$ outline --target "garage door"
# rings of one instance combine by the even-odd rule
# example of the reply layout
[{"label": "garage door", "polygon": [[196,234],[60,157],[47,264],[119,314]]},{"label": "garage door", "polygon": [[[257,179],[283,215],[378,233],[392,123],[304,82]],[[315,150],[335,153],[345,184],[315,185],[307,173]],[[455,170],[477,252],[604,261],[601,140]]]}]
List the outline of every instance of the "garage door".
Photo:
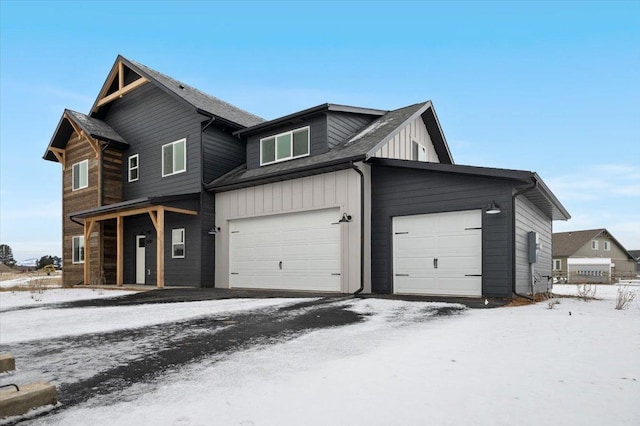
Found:
[{"label": "garage door", "polygon": [[340,225],[336,223],[340,216],[338,208],[230,221],[230,275],[229,280],[231,288],[280,289],[324,291],[341,291],[340,236]]},{"label": "garage door", "polygon": [[482,249],[481,210],[396,217],[393,218],[394,282],[394,292],[401,294],[415,294],[461,296],[482,296]]}]

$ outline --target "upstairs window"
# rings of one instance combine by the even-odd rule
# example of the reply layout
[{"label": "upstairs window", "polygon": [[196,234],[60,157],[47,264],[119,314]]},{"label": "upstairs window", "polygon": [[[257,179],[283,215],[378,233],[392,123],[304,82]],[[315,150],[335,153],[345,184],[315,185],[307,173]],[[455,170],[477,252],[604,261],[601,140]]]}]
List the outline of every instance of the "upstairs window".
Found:
[{"label": "upstairs window", "polygon": [[427,160],[427,152],[426,147],[420,144],[415,141],[412,141],[412,159],[416,161],[422,161],[426,162]]},{"label": "upstairs window", "polygon": [[72,240],[72,263],[76,264],[80,263],[84,263],[84,259],[85,245],[84,236],[74,236]]},{"label": "upstairs window", "polygon": [[177,229],[172,229],[172,258],[185,258],[185,228],[179,228]]},{"label": "upstairs window", "polygon": [[186,171],[186,139],[182,139],[162,146],[162,176],[164,177],[184,172]]},{"label": "upstairs window", "polygon": [[301,157],[308,156],[310,151],[310,127],[305,127],[265,138],[260,140],[261,165],[265,165],[273,163]]},{"label": "upstairs window", "polygon": [[131,156],[128,159],[128,181],[131,182],[137,181],[139,177],[139,156],[140,155],[136,154]]},{"label": "upstairs window", "polygon": [[72,190],[74,191],[88,187],[88,160],[85,160],[78,163],[72,165]]},{"label": "upstairs window", "polygon": [[611,250],[611,246],[609,241],[604,241],[603,244],[603,248],[605,251],[609,251]]},{"label": "upstairs window", "polygon": [[598,250],[599,244],[598,246],[598,241],[596,240],[592,240],[591,242],[591,246],[593,250]]}]

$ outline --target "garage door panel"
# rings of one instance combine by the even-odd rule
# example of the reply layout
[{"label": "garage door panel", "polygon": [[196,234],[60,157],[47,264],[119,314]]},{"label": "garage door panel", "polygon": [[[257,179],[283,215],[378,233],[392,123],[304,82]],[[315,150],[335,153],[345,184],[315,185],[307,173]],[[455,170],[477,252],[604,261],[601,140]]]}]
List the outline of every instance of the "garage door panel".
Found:
[{"label": "garage door panel", "polygon": [[480,296],[482,291],[482,233],[481,228],[482,216],[480,210],[418,215],[393,218],[394,264],[394,292],[399,293],[438,295]]}]

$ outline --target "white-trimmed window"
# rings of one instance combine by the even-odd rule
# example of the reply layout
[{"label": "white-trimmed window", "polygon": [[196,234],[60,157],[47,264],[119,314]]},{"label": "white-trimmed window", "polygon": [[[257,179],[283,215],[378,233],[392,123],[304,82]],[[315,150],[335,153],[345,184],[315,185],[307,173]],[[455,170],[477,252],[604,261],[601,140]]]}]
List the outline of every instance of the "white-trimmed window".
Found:
[{"label": "white-trimmed window", "polygon": [[163,145],[162,148],[162,176],[164,177],[184,172],[186,171],[186,139],[182,139],[177,141]]},{"label": "white-trimmed window", "polygon": [[85,249],[85,245],[84,236],[74,236],[72,239],[72,263],[75,264],[84,263]]},{"label": "white-trimmed window", "polygon": [[412,160],[426,162],[427,160],[427,152],[426,147],[425,147],[417,142],[416,141],[412,141]]},{"label": "white-trimmed window", "polygon": [[88,159],[80,162],[73,164],[72,169],[72,190],[74,191],[88,187]]},{"label": "white-trimmed window", "polygon": [[301,128],[260,139],[260,143],[261,165],[265,165],[269,164],[301,157],[308,156],[310,152],[310,126]]},{"label": "white-trimmed window", "polygon": [[172,229],[172,258],[185,258],[185,228],[178,228],[176,229]]},{"label": "white-trimmed window", "polygon": [[139,178],[139,154],[137,154],[129,156],[128,161],[128,181],[131,182],[137,181]]},{"label": "white-trimmed window", "polygon": [[609,251],[611,250],[611,246],[609,241],[604,241],[603,243],[603,247],[604,251]]},{"label": "white-trimmed window", "polygon": [[591,242],[591,246],[593,250],[598,250],[599,245],[597,240],[592,240]]},{"label": "white-trimmed window", "polygon": [[561,260],[559,259],[553,259],[553,270],[561,270]]}]

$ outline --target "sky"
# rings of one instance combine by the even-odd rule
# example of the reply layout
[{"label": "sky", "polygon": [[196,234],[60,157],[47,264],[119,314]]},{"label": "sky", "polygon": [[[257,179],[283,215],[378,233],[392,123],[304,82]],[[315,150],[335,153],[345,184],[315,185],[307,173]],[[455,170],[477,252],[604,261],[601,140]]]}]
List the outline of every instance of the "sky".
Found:
[{"label": "sky", "polygon": [[640,2],[630,2],[463,2],[138,2],[134,1],[48,2],[1,0],[0,9],[0,243],[11,245],[16,261],[48,255],[61,255],[61,165],[41,159],[65,108],[88,113],[118,54],[139,62],[269,120],[326,102],[390,110],[425,100],[432,100],[456,164],[536,171],[572,215],[571,221],[554,221],[554,231],[606,228],[629,250],[640,248]]}]

